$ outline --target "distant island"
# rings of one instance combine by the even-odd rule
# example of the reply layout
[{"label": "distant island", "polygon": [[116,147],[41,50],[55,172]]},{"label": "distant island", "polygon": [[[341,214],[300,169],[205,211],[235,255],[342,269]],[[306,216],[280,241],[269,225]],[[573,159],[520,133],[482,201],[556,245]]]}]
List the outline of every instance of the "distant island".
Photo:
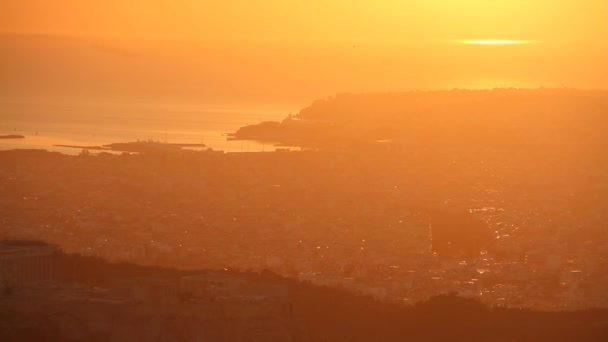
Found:
[{"label": "distant island", "polygon": [[180,151],[184,147],[203,147],[207,146],[203,144],[183,143],[167,143],[152,141],[135,141],[137,142],[118,143],[114,143],[103,145],[88,146],[78,145],[55,145],[53,146],[61,147],[78,148],[88,150],[110,151],[140,153],[162,153]]},{"label": "distant island", "polygon": [[26,137],[22,135],[0,135],[0,139],[22,139]]}]

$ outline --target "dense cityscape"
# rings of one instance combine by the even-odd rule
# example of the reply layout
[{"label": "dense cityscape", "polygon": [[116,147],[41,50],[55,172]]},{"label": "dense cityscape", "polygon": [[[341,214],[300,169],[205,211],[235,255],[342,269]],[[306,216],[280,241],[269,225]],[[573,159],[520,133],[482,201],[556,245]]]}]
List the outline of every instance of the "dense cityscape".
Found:
[{"label": "dense cityscape", "polygon": [[0,342],[132,342],[437,342],[608,342],[608,62],[608,1],[346,0],[296,0],[292,1],[208,0],[0,0]]},{"label": "dense cityscape", "polygon": [[[2,222],[0,235],[4,239],[38,239],[58,244],[65,252],[100,257],[108,260],[187,269],[258,271],[267,270],[289,278],[373,296],[384,301],[412,304],[449,292],[478,299],[489,306],[560,310],[608,306],[605,291],[608,287],[608,237],[604,225],[608,211],[601,210],[607,200],[607,159],[592,152],[585,156],[577,150],[540,149],[533,151],[458,150],[403,151],[381,148],[373,151],[233,153],[186,151],[168,154],[107,154],[70,156],[40,151],[9,151],[0,153],[0,174]],[[441,229],[466,231],[472,222],[484,224],[490,238],[477,240],[485,231],[449,237],[452,248],[439,249]],[[440,225],[444,221],[453,222],[445,228]]]}]

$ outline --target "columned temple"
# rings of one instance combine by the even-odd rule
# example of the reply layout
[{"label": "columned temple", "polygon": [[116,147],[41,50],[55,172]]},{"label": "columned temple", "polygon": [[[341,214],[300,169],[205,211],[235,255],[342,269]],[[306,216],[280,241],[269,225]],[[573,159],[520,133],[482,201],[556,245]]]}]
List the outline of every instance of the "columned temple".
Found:
[{"label": "columned temple", "polygon": [[54,276],[54,266],[55,258],[59,250],[56,246],[37,241],[0,241],[0,286],[6,287],[38,284],[52,281]]}]

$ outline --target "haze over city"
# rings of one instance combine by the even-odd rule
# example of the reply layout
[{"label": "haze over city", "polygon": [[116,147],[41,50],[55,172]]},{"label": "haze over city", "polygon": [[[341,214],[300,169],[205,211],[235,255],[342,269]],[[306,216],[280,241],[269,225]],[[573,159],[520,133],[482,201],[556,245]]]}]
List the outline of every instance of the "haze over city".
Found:
[{"label": "haze over city", "polygon": [[608,2],[596,0],[562,1],[398,0],[281,0],[255,1],[133,0],[12,0],[0,2],[0,336],[1,341],[447,341],[606,341],[608,332]]}]

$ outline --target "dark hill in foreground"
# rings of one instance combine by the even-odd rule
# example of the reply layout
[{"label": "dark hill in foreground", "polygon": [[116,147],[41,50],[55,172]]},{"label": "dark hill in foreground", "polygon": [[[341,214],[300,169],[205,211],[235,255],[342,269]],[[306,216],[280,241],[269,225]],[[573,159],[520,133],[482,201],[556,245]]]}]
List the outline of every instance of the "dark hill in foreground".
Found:
[{"label": "dark hill in foreground", "polygon": [[[156,284],[166,283],[195,274],[204,274],[210,271],[187,271],[122,263],[110,263],[98,258],[58,253],[55,257],[56,280],[61,284],[80,284],[78,295],[62,295],[58,300],[27,294],[36,291],[17,288],[3,291],[1,296],[0,333],[3,341],[52,340],[126,340],[133,338],[140,340],[152,340],[158,338],[175,341],[198,340],[197,334],[203,334],[203,340],[227,340],[355,341],[582,341],[603,341],[608,335],[608,310],[593,310],[562,312],[536,312],[525,310],[486,307],[475,300],[462,298],[452,294],[436,296],[425,302],[410,306],[384,303],[365,296],[358,296],[336,288],[320,287],[280,277],[269,272],[255,273],[224,272],[247,283],[272,284],[287,289],[289,310],[277,317],[277,313],[241,320],[238,311],[250,310],[251,301],[229,301],[217,312],[209,312],[225,299],[218,298],[199,298],[196,302],[186,296],[169,303],[156,298],[133,300],[109,296],[98,297],[101,290],[125,279],[154,279]],[[83,299],[82,286],[89,286],[97,296],[93,299]],[[104,325],[114,314],[121,319]],[[124,327],[125,322],[132,322],[128,329]],[[73,325],[88,327],[75,330]]]}]

